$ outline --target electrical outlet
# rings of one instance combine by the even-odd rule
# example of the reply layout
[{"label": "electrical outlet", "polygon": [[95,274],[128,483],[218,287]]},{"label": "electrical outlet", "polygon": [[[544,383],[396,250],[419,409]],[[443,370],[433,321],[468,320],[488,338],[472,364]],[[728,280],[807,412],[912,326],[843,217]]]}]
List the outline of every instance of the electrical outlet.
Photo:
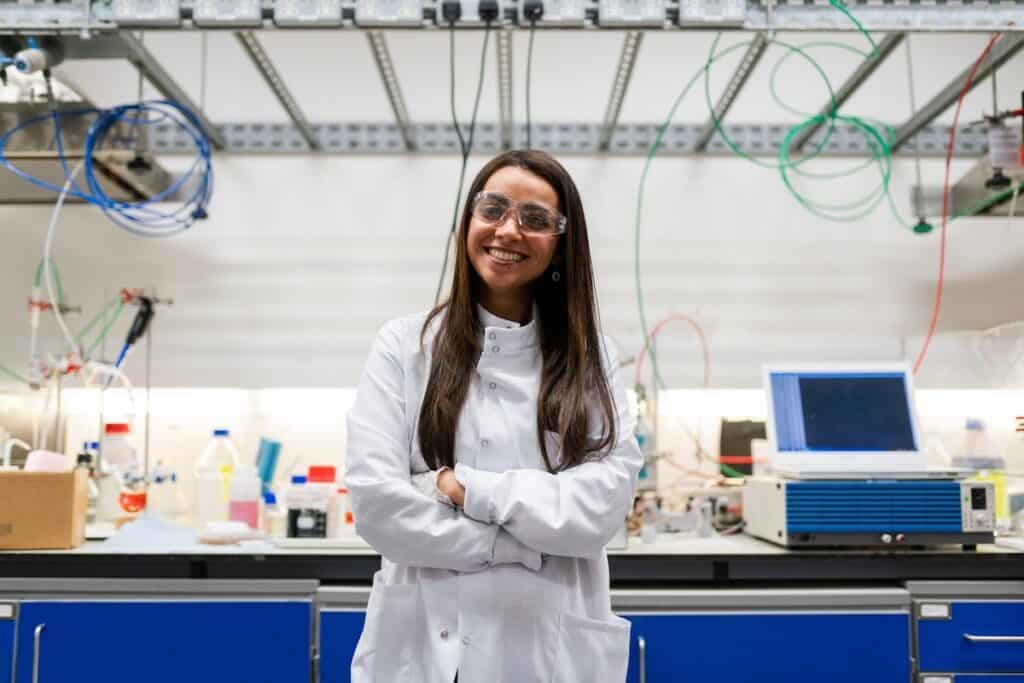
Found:
[{"label": "electrical outlet", "polygon": [[[543,0],[543,14],[537,22],[537,26],[576,26],[581,27],[585,25],[586,13],[585,15],[586,6],[584,0]],[[525,6],[527,0],[519,0],[519,14],[521,26],[529,26],[531,22],[527,15]]]},{"label": "electrical outlet", "polygon": [[[480,3],[487,4],[489,0],[463,0],[460,2],[461,8],[461,17],[456,23],[460,26],[482,26],[486,23],[481,19],[480,12]],[[505,4],[502,0],[498,0],[497,4],[498,8],[497,18],[491,22],[492,28],[500,25],[501,19],[504,15]],[[436,20],[439,26],[448,26],[448,22],[442,17],[442,13],[438,11]]]},{"label": "electrical outlet", "polygon": [[341,0],[277,0],[274,4],[274,24],[280,27],[300,27],[317,26],[334,27],[341,26],[343,18]]},{"label": "electrical outlet", "polygon": [[355,19],[357,25],[364,26],[419,26],[423,24],[423,0],[356,0]]}]

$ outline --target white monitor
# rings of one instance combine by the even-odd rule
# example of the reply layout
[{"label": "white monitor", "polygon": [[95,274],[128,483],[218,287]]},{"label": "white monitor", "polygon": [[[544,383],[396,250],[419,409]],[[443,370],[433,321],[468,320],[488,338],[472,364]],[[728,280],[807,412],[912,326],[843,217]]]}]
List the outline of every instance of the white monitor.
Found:
[{"label": "white monitor", "polygon": [[927,468],[926,454],[921,450],[918,422],[914,406],[912,376],[906,364],[804,365],[771,366],[764,369],[764,384],[767,397],[767,432],[775,468],[781,472],[804,473],[847,473],[924,472]]}]

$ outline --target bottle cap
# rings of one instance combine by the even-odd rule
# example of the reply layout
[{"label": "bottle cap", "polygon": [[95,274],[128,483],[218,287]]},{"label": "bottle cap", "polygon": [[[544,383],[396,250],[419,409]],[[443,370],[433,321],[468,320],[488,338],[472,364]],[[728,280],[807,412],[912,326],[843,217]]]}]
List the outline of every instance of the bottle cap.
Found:
[{"label": "bottle cap", "polygon": [[275,494],[272,492],[267,492],[263,494],[263,501],[265,505],[275,505],[277,502]]},{"label": "bottle cap", "polygon": [[213,430],[213,437],[225,437],[230,436],[230,430],[221,428]]},{"label": "bottle cap", "polygon": [[291,482],[294,486],[294,484],[305,484],[307,481],[307,477],[303,475],[293,475],[291,478]]},{"label": "bottle cap", "polygon": [[985,424],[983,420],[975,418],[968,418],[966,421],[966,429],[974,431],[980,431],[985,429]]},{"label": "bottle cap", "polygon": [[336,480],[336,468],[332,465],[325,466],[322,465],[318,466],[310,466],[308,472],[308,481],[315,483],[334,483]]},{"label": "bottle cap", "polygon": [[348,489],[344,487],[339,487],[337,490],[338,493],[346,494],[348,493]]},{"label": "bottle cap", "polygon": [[130,425],[126,423],[107,423],[105,426],[105,434],[125,434],[130,433]]}]

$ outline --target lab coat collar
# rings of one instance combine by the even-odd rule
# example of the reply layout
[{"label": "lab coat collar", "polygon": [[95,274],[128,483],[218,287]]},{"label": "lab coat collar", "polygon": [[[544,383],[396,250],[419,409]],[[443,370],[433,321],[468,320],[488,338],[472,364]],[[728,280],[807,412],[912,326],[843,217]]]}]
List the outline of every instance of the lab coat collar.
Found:
[{"label": "lab coat collar", "polygon": [[483,329],[484,338],[483,351],[484,356],[495,355],[501,355],[533,348],[539,345],[538,327],[539,311],[535,302],[530,322],[524,325],[504,319],[490,312],[478,303],[477,308],[478,318]]}]

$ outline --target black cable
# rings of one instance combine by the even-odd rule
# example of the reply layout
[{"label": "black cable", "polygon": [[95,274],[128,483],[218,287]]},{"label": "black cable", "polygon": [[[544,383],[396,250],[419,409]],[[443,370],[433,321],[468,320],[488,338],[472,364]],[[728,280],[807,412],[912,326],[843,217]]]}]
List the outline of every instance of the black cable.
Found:
[{"label": "black cable", "polygon": [[531,85],[532,61],[535,31],[537,22],[535,18],[531,19],[526,64],[526,77],[525,81],[526,101],[526,149],[531,149],[531,130],[532,126],[531,117]]},{"label": "black cable", "polygon": [[484,40],[482,50],[478,82],[468,135],[468,139],[463,137],[457,118],[455,103],[455,64],[454,41],[454,22],[450,22],[450,96],[452,120],[459,140],[462,157],[461,166],[451,226],[446,242],[442,268],[435,293],[434,306],[438,304],[449,261],[451,246],[457,227],[459,206],[461,201],[461,194],[475,133],[476,122],[481,98],[486,66],[486,58],[492,21],[487,21],[485,28]]}]

